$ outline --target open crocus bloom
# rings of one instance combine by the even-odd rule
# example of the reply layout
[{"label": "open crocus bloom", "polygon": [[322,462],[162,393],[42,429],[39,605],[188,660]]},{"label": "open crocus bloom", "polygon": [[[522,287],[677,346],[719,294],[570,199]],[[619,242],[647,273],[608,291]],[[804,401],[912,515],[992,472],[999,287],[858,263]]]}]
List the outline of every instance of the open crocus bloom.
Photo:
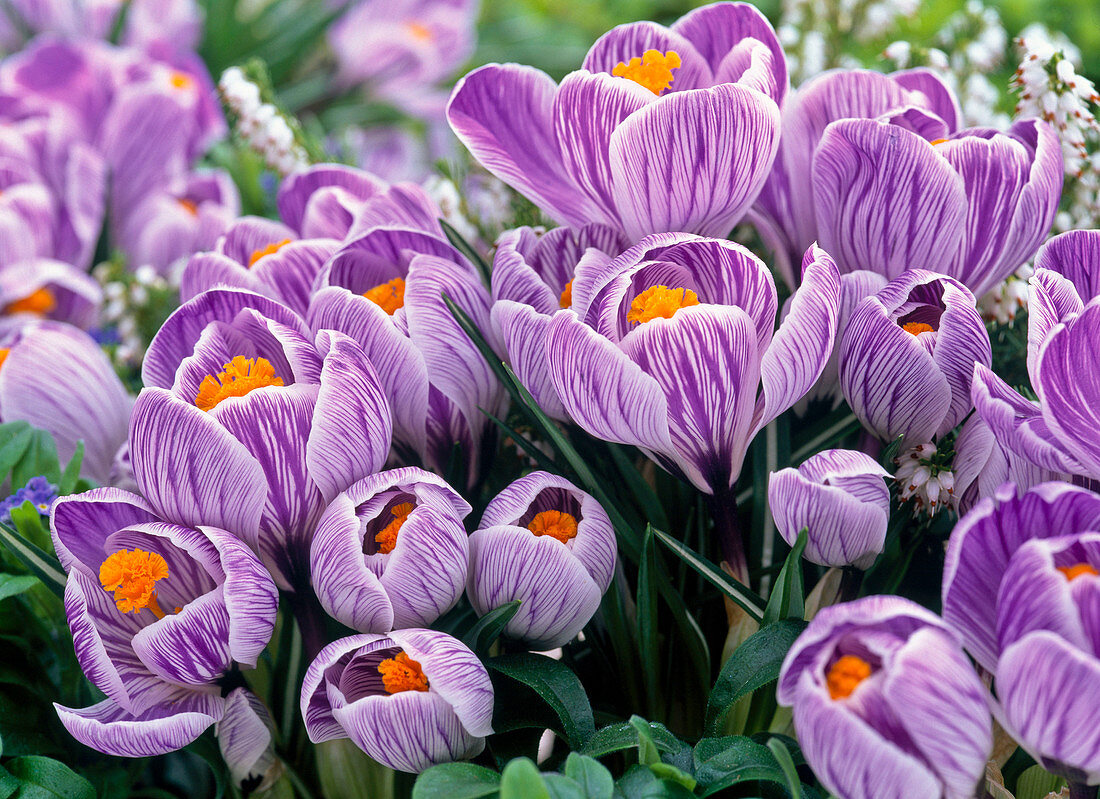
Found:
[{"label": "open crocus bloom", "polygon": [[90,681],[109,698],[84,710],[54,706],[72,736],[103,753],[129,757],[152,756],[184,747],[222,717],[225,710],[221,681],[236,664],[251,668],[273,632],[279,596],[270,575],[246,545],[227,531],[211,527],[190,528],[164,522],[139,496],[108,487],[57,500],[50,520],[57,555],[68,573],[65,604],[78,661]]},{"label": "open crocus bloom", "polygon": [[725,236],[754,201],[771,167],[779,141],[779,108],[788,85],[784,56],[769,22],[753,6],[741,3],[716,3],[693,11],[669,28],[646,22],[621,26],[605,34],[590,50],[581,69],[567,75],[560,85],[538,69],[512,64],[489,64],[468,74],[456,85],[446,113],[457,136],[486,168],[564,224],[579,227],[595,220],[622,231],[633,242],[652,232],[679,231]]},{"label": "open crocus bloom", "polygon": [[792,707],[799,741],[808,763],[829,791],[847,799],[972,799],[993,745],[986,691],[952,631],[936,615],[908,600],[891,596],[874,596],[822,609],[788,652],[780,673],[776,699],[783,705]]},{"label": "open crocus bloom", "polygon": [[971,411],[970,378],[976,364],[988,366],[992,358],[990,339],[970,291],[956,280],[923,270],[908,270],[874,296],[864,299],[855,309],[845,329],[838,355],[840,387],[859,421],[886,441],[903,434],[909,443],[917,446],[949,431]]},{"label": "open crocus bloom", "polygon": [[314,589],[325,611],[349,627],[364,633],[429,625],[458,602],[466,583],[468,544],[462,521],[472,508],[440,477],[413,467],[381,472],[359,481],[333,499],[318,525],[311,551],[311,570]]},{"label": "open crocus bloom", "polygon": [[1040,120],[1020,120],[1004,133],[978,127],[950,134],[940,118],[913,108],[877,119],[842,119],[827,126],[814,155],[812,174],[813,200],[819,243],[834,256],[841,271],[872,270],[892,279],[908,269],[925,269],[954,277],[979,297],[1030,259],[1050,229],[1062,190],[1063,168],[1060,144],[1051,126]]},{"label": "open crocus bloom", "polygon": [[748,444],[760,429],[802,397],[820,375],[833,347],[839,299],[839,276],[830,256],[818,247],[810,248],[803,262],[803,282],[779,331],[775,330],[777,298],[772,274],[760,260],[736,243],[684,234],[661,234],[648,237],[604,266],[577,273],[572,290],[573,310],[560,310],[550,327],[546,350],[550,374],[564,408],[581,427],[600,439],[638,446],[662,466],[707,493],[725,492],[739,476]]},{"label": "open crocus bloom", "polygon": [[398,770],[418,773],[433,764],[474,757],[484,749],[484,737],[492,733],[493,689],[487,671],[477,656],[458,640],[438,631],[410,629],[381,634],[356,635],[339,640],[324,648],[307,670],[301,693],[301,710],[311,742],[347,737],[379,763]]},{"label": "open crocus bloom", "polygon": [[539,470],[513,482],[488,504],[477,531],[470,536],[470,567],[467,592],[475,611],[481,616],[508,602],[520,600],[520,607],[505,628],[505,633],[541,650],[562,646],[576,636],[596,611],[613,577],[616,557],[615,535],[607,514],[597,501],[565,479]]},{"label": "open crocus bloom", "polygon": [[314,528],[329,501],[359,479],[379,470],[390,450],[391,416],[373,368],[356,342],[332,330],[319,333],[314,346],[299,317],[283,306],[262,296],[239,290],[212,290],[183,305],[165,323],[149,347],[143,369],[144,389],[135,403],[129,443],[135,479],[145,497],[167,519],[190,525],[213,523],[240,536],[258,551],[282,587],[300,589],[309,585],[309,550]]}]

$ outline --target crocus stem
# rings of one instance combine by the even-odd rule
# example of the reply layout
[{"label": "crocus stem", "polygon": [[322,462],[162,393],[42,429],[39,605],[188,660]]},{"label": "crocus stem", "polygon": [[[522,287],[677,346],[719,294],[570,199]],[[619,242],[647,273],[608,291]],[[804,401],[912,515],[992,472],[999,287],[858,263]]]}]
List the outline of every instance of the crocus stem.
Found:
[{"label": "crocus stem", "polygon": [[853,567],[843,567],[837,602],[846,602],[857,598],[861,587],[864,575],[864,571]]},{"label": "crocus stem", "polygon": [[328,642],[325,633],[324,612],[312,591],[308,588],[287,593],[288,603],[297,623],[302,637],[302,643],[306,656],[307,662],[311,662],[320,652]]},{"label": "crocus stem", "polygon": [[748,568],[740,522],[737,509],[736,495],[734,491],[728,489],[710,496],[710,506],[723,559],[732,571],[734,577],[743,583],[748,585]]},{"label": "crocus stem", "polygon": [[1098,786],[1091,786],[1083,783],[1069,782],[1069,793],[1070,799],[1097,799],[1098,791]]}]

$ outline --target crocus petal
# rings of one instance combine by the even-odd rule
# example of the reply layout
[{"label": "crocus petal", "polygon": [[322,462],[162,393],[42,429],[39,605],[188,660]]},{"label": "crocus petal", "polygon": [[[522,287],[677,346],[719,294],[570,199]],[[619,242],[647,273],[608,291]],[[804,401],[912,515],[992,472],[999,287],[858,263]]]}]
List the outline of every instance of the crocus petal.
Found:
[{"label": "crocus petal", "polygon": [[79,565],[92,577],[97,577],[99,567],[105,555],[106,538],[116,531],[136,524],[159,520],[142,497],[116,488],[104,487],[82,493],[61,497],[53,506],[50,517],[50,525],[55,548],[62,565],[67,571]]},{"label": "crocus petal", "polygon": [[272,758],[273,735],[270,716],[259,698],[244,688],[237,688],[230,692],[225,701],[225,711],[216,728],[216,734],[223,759],[239,785],[250,777],[264,777],[262,765],[265,754]]},{"label": "crocus petal", "polygon": [[1078,316],[1084,309],[1083,299],[1073,282],[1056,271],[1039,267],[1029,280],[1028,315],[1028,341],[1027,350],[1029,375],[1034,379],[1037,374],[1038,354],[1042,344],[1058,324]]},{"label": "crocus petal", "polygon": [[1041,269],[1049,269],[1062,275],[1072,282],[1080,298],[1085,302],[1100,294],[1100,230],[1072,230],[1050,238],[1037,252],[1035,260],[1036,274]]},{"label": "crocus petal", "polygon": [[452,608],[461,597],[466,582],[468,555],[467,534],[461,524],[431,507],[419,507],[414,510],[401,527],[396,544],[379,579],[386,591],[393,609],[393,627],[397,629],[429,625]]},{"label": "crocus petal", "polygon": [[219,250],[233,260],[243,265],[251,265],[253,255],[264,250],[269,246],[288,240],[293,241],[297,239],[297,234],[291,229],[280,222],[257,216],[248,216],[240,219],[227,231],[225,237],[219,244]]},{"label": "crocus petal", "polygon": [[363,647],[382,648],[393,646],[388,637],[380,634],[365,634],[342,638],[324,647],[307,669],[300,694],[300,710],[310,741],[316,743],[348,736],[342,726],[334,719],[326,688],[326,672],[345,656]]},{"label": "crocus petal", "polygon": [[386,183],[368,172],[337,164],[320,164],[286,177],[278,189],[277,204],[280,218],[304,238],[313,237],[343,238],[352,222],[354,206],[385,190]]},{"label": "crocus petal", "polygon": [[563,421],[568,420],[568,416],[558,396],[547,368],[546,343],[551,317],[541,313],[529,306],[508,300],[499,300],[492,308],[492,324],[499,329],[507,351],[511,367],[522,384],[531,394],[541,409],[552,418]]},{"label": "crocus petal", "polygon": [[263,293],[277,297],[296,313],[304,315],[308,307],[312,288],[316,277],[321,268],[337,249],[340,243],[334,239],[317,239],[290,242],[277,251],[258,260],[249,271],[261,282],[271,288]]},{"label": "crocus petal", "polygon": [[[942,288],[942,299],[945,309],[940,317],[933,360],[946,379],[951,391],[951,404],[937,433],[938,437],[944,435],[961,422],[973,407],[970,388],[975,364],[990,366],[992,362],[991,345],[986,327],[976,308],[975,298],[965,286],[945,277],[939,277],[938,283]],[[909,274],[917,274],[914,269]]]},{"label": "crocus petal", "polygon": [[168,612],[162,619],[145,627],[132,638],[132,646],[140,659],[154,674],[169,682],[187,686],[200,686],[214,681],[230,668],[232,660],[228,647],[229,629],[229,617],[223,597],[223,592],[220,587],[189,603],[178,613]]},{"label": "crocus petal", "polygon": [[917,92],[927,104],[928,109],[941,118],[949,131],[958,130],[962,116],[957,98],[941,76],[931,69],[924,67],[894,72],[889,76],[896,84],[910,92]]},{"label": "crocus petal", "polygon": [[224,711],[224,701],[218,696],[180,691],[179,697],[151,708],[136,717],[109,699],[84,709],[68,708],[55,703],[55,708],[62,723],[73,737],[88,746],[105,754],[122,757],[148,757],[160,755],[180,749],[197,739],[204,731],[221,718]]},{"label": "crocus petal", "polygon": [[271,286],[261,281],[253,271],[245,268],[239,263],[219,252],[200,252],[191,256],[180,277],[180,300],[185,303],[211,288],[237,288],[262,294],[277,300],[276,292]]}]

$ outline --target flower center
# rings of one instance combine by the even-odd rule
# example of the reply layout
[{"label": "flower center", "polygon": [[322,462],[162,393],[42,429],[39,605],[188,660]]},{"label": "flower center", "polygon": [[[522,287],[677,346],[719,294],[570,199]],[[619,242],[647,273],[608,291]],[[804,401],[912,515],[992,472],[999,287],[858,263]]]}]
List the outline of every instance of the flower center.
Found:
[{"label": "flower center", "polygon": [[4,309],[6,314],[27,313],[43,316],[53,310],[56,306],[56,299],[50,288],[42,287],[27,296],[8,304]]},{"label": "flower center", "polygon": [[560,295],[559,305],[563,308],[570,308],[573,302],[572,293],[573,280],[570,280],[565,286]]},{"label": "flower center", "polygon": [[406,502],[394,506],[391,511],[394,518],[374,537],[379,546],[377,551],[387,555],[394,550],[399,531],[415,507],[414,503]]},{"label": "flower center", "polygon": [[270,244],[263,248],[253,251],[250,256],[248,266],[251,267],[258,261],[265,256],[273,254],[277,252],[283,247],[291,243],[291,239],[284,239],[284,240]]},{"label": "flower center", "polygon": [[671,318],[679,309],[700,304],[696,292],[685,288],[669,288],[661,284],[650,288],[635,297],[627,314],[627,321],[632,324],[644,323],[657,318]]},{"label": "flower center", "polygon": [[194,79],[189,75],[180,71],[173,71],[170,76],[169,80],[171,85],[175,88],[180,89],[190,89],[194,84]]},{"label": "flower center", "polygon": [[193,216],[198,216],[198,204],[193,200],[186,198],[178,198],[177,203]]},{"label": "flower center", "polygon": [[577,535],[578,527],[576,519],[570,514],[556,510],[549,510],[538,513],[528,525],[527,529],[537,536],[548,535],[564,544]]},{"label": "flower center", "polygon": [[934,328],[928,324],[920,322],[910,322],[902,325],[902,328],[907,332],[915,336],[925,332],[934,332]]},{"label": "flower center", "polygon": [[161,555],[139,549],[117,551],[108,557],[100,566],[99,579],[104,590],[113,591],[116,605],[119,611],[136,613],[148,608],[159,619],[166,615],[157,604],[155,586],[156,582],[169,576],[168,564]]},{"label": "flower center", "polygon": [[409,21],[405,23],[405,27],[411,37],[416,40],[424,42],[431,40],[433,38],[431,30],[423,24],[413,21]]},{"label": "flower center", "polygon": [[429,688],[429,682],[419,663],[411,659],[403,650],[393,658],[382,660],[377,669],[382,676],[384,688],[388,694],[394,694],[405,691],[415,691],[426,692]]},{"label": "flower center", "polygon": [[620,62],[612,69],[612,75],[632,80],[658,95],[669,87],[674,79],[673,70],[681,66],[681,57],[674,51],[669,51],[663,54],[658,50],[652,49],[644,52],[642,56],[631,58],[629,63]]},{"label": "flower center", "polygon": [[392,316],[404,304],[405,280],[399,277],[369,289],[362,296],[378,305],[388,314]]},{"label": "flower center", "polygon": [[1090,564],[1082,562],[1065,567],[1057,567],[1059,571],[1063,573],[1069,582],[1084,575],[1100,576],[1100,572]]},{"label": "flower center", "polygon": [[829,670],[827,680],[830,696],[834,700],[848,697],[862,681],[871,675],[872,671],[871,665],[857,656],[851,655],[845,655],[838,659]]},{"label": "flower center", "polygon": [[205,411],[209,411],[224,399],[243,396],[257,388],[271,386],[284,386],[283,380],[275,375],[274,368],[266,359],[259,357],[253,359],[237,356],[224,366],[225,370],[215,377],[211,375],[206,376],[201,383],[195,401],[196,406]]}]

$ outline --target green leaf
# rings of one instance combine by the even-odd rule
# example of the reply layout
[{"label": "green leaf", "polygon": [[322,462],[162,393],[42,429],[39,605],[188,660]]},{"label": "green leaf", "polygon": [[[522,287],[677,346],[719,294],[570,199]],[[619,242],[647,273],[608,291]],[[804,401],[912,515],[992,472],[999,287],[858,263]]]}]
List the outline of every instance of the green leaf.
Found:
[{"label": "green leaf", "polygon": [[58,486],[58,495],[63,496],[68,495],[73,493],[78,480],[85,450],[84,442],[82,440],[77,442],[73,456],[71,457],[62,474]]},{"label": "green leaf", "polygon": [[[0,454],[0,483],[24,456],[34,437],[34,430],[28,423],[20,421],[0,425]],[[13,486],[22,487],[21,483],[17,484],[13,482]]]},{"label": "green leaf", "polygon": [[775,757],[785,777],[792,799],[802,799],[801,781],[790,753],[785,745],[779,739],[772,738],[767,741],[767,746]]},{"label": "green leaf", "polygon": [[650,765],[661,762],[659,753],[649,728],[649,722],[639,716],[635,715],[630,718],[629,722],[636,732],[638,751],[638,762],[643,765]]},{"label": "green leaf", "polygon": [[591,706],[584,689],[576,675],[564,663],[545,656],[531,653],[520,653],[493,658],[486,663],[490,669],[531,688],[552,708],[560,721],[561,731],[573,749],[580,749],[594,735],[595,727]]},{"label": "green leaf", "polygon": [[412,799],[480,799],[497,795],[500,787],[501,775],[490,769],[468,763],[448,763],[431,767],[419,775],[412,790]]},{"label": "green leaf", "polygon": [[550,799],[550,794],[537,767],[533,761],[528,758],[516,758],[509,762],[503,770],[500,781],[500,799]]},{"label": "green leaf", "polygon": [[210,768],[215,781],[215,799],[221,799],[226,794],[227,782],[227,768],[221,754],[219,746],[212,731],[208,731],[183,749],[203,759]]},{"label": "green leaf", "polygon": [[3,573],[5,574],[0,574],[0,600],[21,594],[40,582],[37,577],[30,575],[16,575]]},{"label": "green leaf", "polygon": [[656,556],[652,525],[647,527],[644,539],[637,584],[636,611],[637,634],[641,656],[641,672],[646,690],[647,710],[648,714],[659,715],[661,697],[659,666],[659,656],[662,650],[659,641],[658,631],[659,627],[656,584],[654,578],[657,571]]},{"label": "green leaf", "polygon": [[614,781],[610,771],[595,759],[572,751],[566,759],[564,767],[564,774],[576,782],[583,791],[583,795],[589,799],[611,799],[614,788]]},{"label": "green leaf", "polygon": [[[66,580],[66,574],[60,569],[57,559],[51,554],[45,552],[26,540],[10,527],[0,524],[0,541],[30,572],[36,576],[59,597],[63,597]],[[12,511],[13,519],[19,510],[13,507]]]},{"label": "green leaf", "polygon": [[783,619],[762,629],[745,640],[725,662],[708,699],[706,715],[706,728],[713,733],[718,733],[726,713],[740,698],[777,679],[784,658],[798,636],[807,625],[805,621],[794,619]]},{"label": "green leaf", "polygon": [[690,567],[719,590],[758,622],[762,620],[765,610],[764,601],[747,587],[730,576],[704,557],[670,535],[658,529],[653,529],[654,536],[667,546]]},{"label": "green leaf", "polygon": [[485,282],[489,284],[491,277],[491,267],[484,257],[451,225],[441,217],[438,221],[449,242],[473,264],[477,267]]},{"label": "green leaf", "polygon": [[[603,727],[592,736],[580,752],[585,755],[594,758],[636,747],[639,740],[639,730],[632,722],[625,722]],[[655,722],[642,722],[648,724],[648,734],[659,751],[673,753],[678,752],[683,746],[682,742],[662,724]]]},{"label": "green leaf", "polygon": [[581,786],[568,777],[555,773],[542,773],[542,780],[550,799],[588,799],[588,795],[584,791]]},{"label": "green leaf", "polygon": [[1016,785],[1016,799],[1044,799],[1050,793],[1058,793],[1065,784],[1065,780],[1044,770],[1041,766],[1035,765],[1025,770],[1020,776]]},{"label": "green leaf", "polygon": [[518,611],[521,604],[521,600],[514,600],[494,609],[479,619],[462,638],[463,642],[472,650],[480,655],[484,655],[502,632],[505,627]]},{"label": "green leaf", "polygon": [[694,791],[698,783],[693,776],[673,765],[668,763],[659,762],[650,764],[650,768],[653,773],[661,779],[675,782],[681,785],[690,791]]},{"label": "green leaf", "polygon": [[19,799],[96,799],[95,790],[90,782],[59,761],[39,756],[29,755],[10,760],[4,765],[11,775],[22,782]]},{"label": "green leaf", "polygon": [[24,500],[23,504],[11,508],[9,512],[14,526],[19,534],[27,541],[46,552],[52,551],[52,541],[45,521],[40,509],[29,500]]},{"label": "green leaf", "polygon": [[766,626],[782,619],[792,618],[801,619],[805,612],[805,601],[801,559],[807,543],[808,533],[805,527],[800,533],[779,574],[763,615],[761,625]]},{"label": "green leaf", "polygon": [[704,790],[702,796],[708,796],[742,782],[751,781],[767,781],[785,785],[785,777],[769,748],[742,736],[726,736],[718,738],[702,738],[694,749],[695,775]]}]

